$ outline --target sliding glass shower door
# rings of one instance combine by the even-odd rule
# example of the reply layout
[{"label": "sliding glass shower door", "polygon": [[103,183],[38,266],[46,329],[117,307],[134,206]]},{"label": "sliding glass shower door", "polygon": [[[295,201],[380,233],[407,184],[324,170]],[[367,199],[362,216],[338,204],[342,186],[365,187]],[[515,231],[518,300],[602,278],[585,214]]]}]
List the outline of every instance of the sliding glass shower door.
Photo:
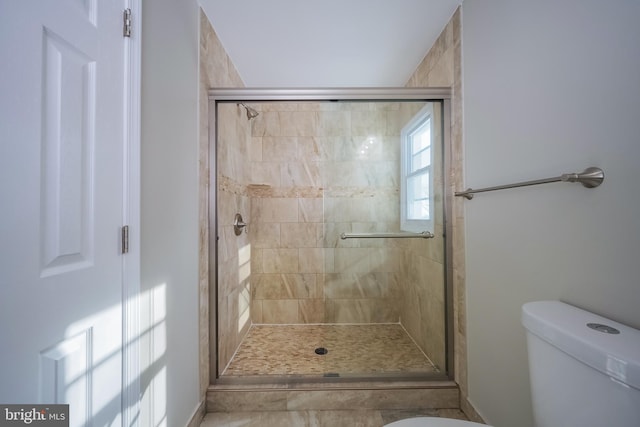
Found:
[{"label": "sliding glass shower door", "polygon": [[[220,378],[303,378],[307,377],[348,378],[427,376],[446,372],[445,280],[446,264],[444,231],[443,102],[435,100],[358,100],[332,101],[309,100],[226,102],[216,103],[217,143],[217,325],[217,371]],[[237,212],[243,217],[247,229],[238,235],[232,225]],[[245,113],[247,106],[259,115]]]},{"label": "sliding glass shower door", "polygon": [[[336,356],[333,370],[342,375],[429,373],[444,369],[444,252],[442,224],[442,153],[440,104],[432,102],[344,102],[342,110],[349,123],[348,133],[335,139],[331,157],[323,167],[325,179],[323,183],[325,268],[323,281],[325,322],[337,326],[334,335]],[[414,178],[403,176],[404,165],[430,166],[431,170],[419,185],[413,183]],[[404,221],[416,210],[412,207],[420,202],[427,213],[422,222],[413,219],[412,227],[402,227]],[[421,118],[431,133],[418,141],[414,130],[407,127]],[[349,338],[342,340],[340,331]]]}]

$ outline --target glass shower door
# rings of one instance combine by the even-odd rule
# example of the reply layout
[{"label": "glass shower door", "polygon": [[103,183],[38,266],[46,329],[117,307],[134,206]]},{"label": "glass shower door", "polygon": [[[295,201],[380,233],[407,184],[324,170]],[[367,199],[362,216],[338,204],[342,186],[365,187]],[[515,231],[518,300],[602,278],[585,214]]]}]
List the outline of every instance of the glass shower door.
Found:
[{"label": "glass shower door", "polygon": [[[432,102],[343,102],[340,110],[349,124],[346,134],[321,139],[330,146],[324,150],[330,155],[323,163],[323,244],[325,255],[323,286],[326,355],[323,357],[327,376],[409,375],[434,373],[444,369],[444,255],[442,197],[442,159],[441,104]],[[429,167],[424,191],[414,192],[408,198],[401,193],[412,189],[402,183],[403,162],[417,162],[416,158]],[[422,196],[421,204],[432,207],[429,229],[402,228],[402,215],[412,213],[410,203],[416,204],[415,193]],[[428,110],[428,145],[422,132],[422,143],[417,153],[402,149],[403,145],[416,146],[411,140],[411,132],[403,136],[403,128],[413,123],[423,110]],[[417,234],[424,231],[435,236],[428,240]]]},{"label": "glass shower door", "polygon": [[[443,192],[442,103],[438,101],[306,101],[264,102],[247,103],[258,115],[247,116],[241,103],[219,103],[217,141],[218,172],[217,195],[218,237],[217,322],[218,374],[225,378],[320,378],[422,377],[445,371],[445,265]],[[232,219],[239,212],[247,223],[246,233],[234,234]],[[402,217],[423,219],[427,211],[429,225],[413,221],[407,227]],[[424,114],[427,110],[429,132],[425,132]],[[423,230],[434,235],[426,239]]]}]

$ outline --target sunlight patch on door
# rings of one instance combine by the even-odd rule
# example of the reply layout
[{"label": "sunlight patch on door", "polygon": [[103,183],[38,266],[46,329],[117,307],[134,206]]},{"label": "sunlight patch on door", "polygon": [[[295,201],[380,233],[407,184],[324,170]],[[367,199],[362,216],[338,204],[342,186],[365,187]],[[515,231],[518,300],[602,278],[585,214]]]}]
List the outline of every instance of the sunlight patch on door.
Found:
[{"label": "sunlight patch on door", "polygon": [[74,336],[68,338],[45,350],[40,353],[40,402],[57,404],[66,403],[70,404],[69,411],[69,416],[70,427],[78,427],[88,425],[91,418],[91,407],[93,398],[92,385],[93,368],[92,353],[92,328],[88,328]]}]

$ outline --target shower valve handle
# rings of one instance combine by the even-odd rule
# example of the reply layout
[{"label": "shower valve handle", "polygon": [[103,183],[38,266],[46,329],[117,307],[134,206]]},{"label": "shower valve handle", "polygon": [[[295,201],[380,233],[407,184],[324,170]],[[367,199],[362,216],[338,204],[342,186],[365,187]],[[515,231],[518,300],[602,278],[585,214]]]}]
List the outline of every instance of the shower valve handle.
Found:
[{"label": "shower valve handle", "polygon": [[242,232],[243,228],[246,234],[247,231],[246,227],[247,225],[248,224],[244,222],[242,217],[241,214],[237,213],[235,215],[233,224],[234,228],[234,232],[236,236],[239,236]]}]

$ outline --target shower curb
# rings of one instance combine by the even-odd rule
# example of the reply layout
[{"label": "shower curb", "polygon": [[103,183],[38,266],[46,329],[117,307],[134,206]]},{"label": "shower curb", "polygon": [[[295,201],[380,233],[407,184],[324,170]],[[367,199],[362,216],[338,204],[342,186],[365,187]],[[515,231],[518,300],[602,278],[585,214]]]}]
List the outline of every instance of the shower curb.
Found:
[{"label": "shower curb", "polygon": [[453,381],[437,381],[417,382],[405,381],[407,382],[343,383],[302,383],[280,384],[218,384],[208,387],[206,406],[207,412],[231,412],[319,410],[349,410],[354,408],[378,410],[399,409],[456,409],[460,407],[460,396],[458,386]]}]

